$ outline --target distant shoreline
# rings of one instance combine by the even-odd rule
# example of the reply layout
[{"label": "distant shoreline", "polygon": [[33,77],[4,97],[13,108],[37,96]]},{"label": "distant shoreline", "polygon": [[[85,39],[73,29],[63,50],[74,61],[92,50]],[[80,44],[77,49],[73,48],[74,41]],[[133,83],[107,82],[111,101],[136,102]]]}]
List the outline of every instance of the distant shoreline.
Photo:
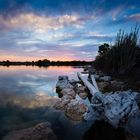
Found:
[{"label": "distant shoreline", "polygon": [[79,66],[88,65],[92,65],[93,63],[93,61],[55,61],[43,60],[35,61],[29,62],[31,61],[21,62],[13,62],[8,60],[6,61],[0,61],[0,66],[19,66],[23,65],[28,66],[47,66],[45,67],[50,66]]}]

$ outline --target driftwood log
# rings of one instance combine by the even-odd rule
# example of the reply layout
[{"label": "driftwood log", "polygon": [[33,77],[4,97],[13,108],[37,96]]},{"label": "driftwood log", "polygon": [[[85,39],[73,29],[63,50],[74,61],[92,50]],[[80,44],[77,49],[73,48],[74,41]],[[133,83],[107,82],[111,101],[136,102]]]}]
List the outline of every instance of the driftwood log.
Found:
[{"label": "driftwood log", "polygon": [[94,81],[93,84],[93,85],[88,81],[87,76],[83,76],[79,71],[77,74],[78,77],[82,82],[88,89],[91,95],[94,96],[95,93],[99,92],[96,82],[97,81],[92,80]]}]

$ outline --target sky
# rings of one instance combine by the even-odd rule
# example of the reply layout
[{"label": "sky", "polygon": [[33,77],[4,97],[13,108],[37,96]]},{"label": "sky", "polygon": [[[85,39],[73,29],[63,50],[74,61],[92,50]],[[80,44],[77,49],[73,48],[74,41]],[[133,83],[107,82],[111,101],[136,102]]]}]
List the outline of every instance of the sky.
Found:
[{"label": "sky", "polygon": [[114,44],[113,43],[119,30],[122,29],[128,32],[137,24],[139,27],[140,23],[140,0],[0,0],[0,61],[6,60],[15,61],[31,61],[40,59],[59,60],[65,61],[68,60],[88,60],[86,61],[94,60],[98,52],[98,46],[104,43]]}]

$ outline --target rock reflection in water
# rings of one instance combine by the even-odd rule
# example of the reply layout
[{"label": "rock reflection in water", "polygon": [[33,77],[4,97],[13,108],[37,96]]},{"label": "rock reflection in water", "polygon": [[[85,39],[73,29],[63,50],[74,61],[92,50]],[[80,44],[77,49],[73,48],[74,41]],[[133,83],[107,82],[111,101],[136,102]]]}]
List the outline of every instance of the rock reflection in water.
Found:
[{"label": "rock reflection in water", "polygon": [[65,67],[50,67],[46,68],[19,66],[12,66],[8,67],[0,67],[0,139],[9,132],[15,130],[19,130],[30,127],[34,126],[39,123],[48,121],[52,124],[52,128],[54,132],[57,136],[59,140],[78,140],[82,139],[82,135],[88,126],[89,128],[90,123],[83,122],[78,124],[76,124],[67,119],[63,113],[52,108],[53,104],[59,99],[55,91],[56,82],[59,75],[68,75],[72,78],[75,78],[77,72],[82,70],[81,68]]}]

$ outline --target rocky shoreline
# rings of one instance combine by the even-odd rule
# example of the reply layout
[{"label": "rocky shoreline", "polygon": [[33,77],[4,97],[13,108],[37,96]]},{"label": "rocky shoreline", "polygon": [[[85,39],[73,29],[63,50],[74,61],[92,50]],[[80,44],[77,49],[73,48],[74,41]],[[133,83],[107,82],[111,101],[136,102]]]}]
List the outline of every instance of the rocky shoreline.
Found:
[{"label": "rocky shoreline", "polygon": [[139,115],[139,106],[140,102],[139,97],[140,97],[140,93],[135,91],[129,90],[125,90],[126,88],[126,83],[114,79],[110,76],[107,76],[102,73],[97,71],[94,69],[87,69],[89,70],[82,72],[85,74],[89,74],[88,79],[89,82],[93,81],[92,80],[90,75],[94,75],[96,81],[100,92],[95,93],[94,96],[91,96],[87,87],[80,80],[76,81],[72,79],[71,81],[68,76],[59,76],[58,81],[56,87],[57,92],[60,98],[60,99],[54,106],[56,109],[64,111],[65,115],[69,118],[74,121],[90,121],[94,122],[100,120],[100,121],[104,121],[108,123],[115,128],[121,127],[125,128],[129,120],[138,115]]},{"label": "rocky shoreline", "polygon": [[60,99],[55,105],[54,107],[59,110],[61,110],[65,112],[65,115],[72,119],[72,120],[77,121],[82,121],[83,119],[83,115],[87,110],[88,109],[84,102],[83,103],[82,99],[86,98],[88,94],[87,93],[86,89],[80,82],[73,80],[70,81],[68,77],[69,76],[59,76],[57,85],[56,86],[56,90],[61,98]]},{"label": "rocky shoreline", "polygon": [[[82,122],[87,122],[91,124],[90,127],[82,136],[84,140],[96,139],[97,140],[101,139],[114,140],[139,140],[140,137],[135,136],[127,127],[129,122],[139,115],[140,115],[140,93],[136,91],[128,90],[127,83],[117,80],[111,77],[112,76],[105,75],[101,72],[90,67],[82,72],[84,77],[86,74],[87,80],[90,84],[94,86],[95,90],[93,95],[90,94],[90,91],[84,83],[83,83],[79,77],[79,80],[69,79],[69,77],[64,75],[59,77],[56,86],[56,91],[59,97],[54,104],[53,108],[61,112],[63,112],[66,117],[75,124],[79,124]],[[57,136],[51,126],[50,121],[44,122],[26,128],[9,132],[6,136],[3,137],[3,140],[54,140],[58,139]]]}]

